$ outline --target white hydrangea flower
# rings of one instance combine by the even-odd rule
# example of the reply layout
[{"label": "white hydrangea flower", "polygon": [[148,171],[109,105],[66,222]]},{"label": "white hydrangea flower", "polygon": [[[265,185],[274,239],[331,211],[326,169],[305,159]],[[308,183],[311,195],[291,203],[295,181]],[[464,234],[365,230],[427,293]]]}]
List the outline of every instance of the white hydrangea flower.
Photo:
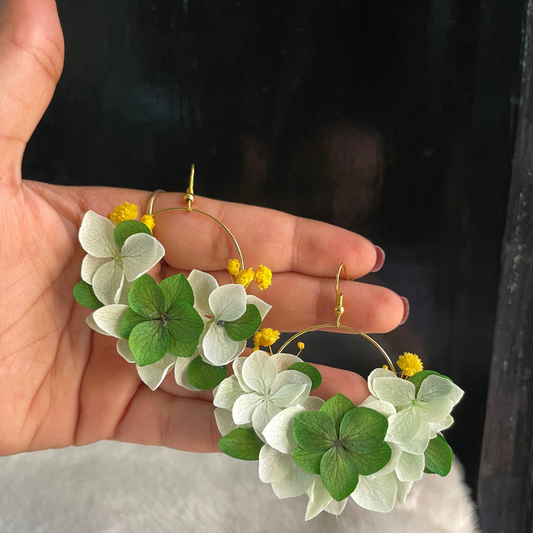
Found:
[{"label": "white hydrangea flower", "polygon": [[165,253],[164,247],[153,236],[143,233],[131,235],[125,242],[121,251],[118,250],[114,239],[115,225],[108,219],[92,211],[88,211],[84,217],[79,232],[79,239],[82,247],[89,254],[83,259],[81,274],[83,280],[92,285],[96,297],[105,305],[127,303],[127,295],[132,282],[148,271],[159,262]]},{"label": "white hydrangea flower", "polygon": [[208,274],[194,269],[188,278],[194,293],[195,299],[194,307],[203,318],[206,324],[201,340],[205,358],[212,365],[221,366],[229,363],[239,356],[244,350],[246,346],[246,341],[237,342],[229,338],[223,326],[224,322],[237,320],[245,313],[247,304],[253,304],[258,308],[262,321],[272,307],[255,296],[247,296],[244,287],[238,284],[230,284],[219,287],[215,278]]},{"label": "white hydrangea flower", "polygon": [[393,372],[385,369],[376,369],[370,375],[368,381],[369,390],[375,399],[392,405],[397,412],[389,416],[389,426],[385,442],[399,444],[404,451],[417,455],[423,454],[428,445],[430,438],[434,437],[438,431],[450,426],[453,421],[450,415],[452,408],[462,397],[463,391],[449,380],[443,377],[435,375],[430,375],[423,380],[417,393],[414,384],[406,380],[398,378]]},{"label": "white hydrangea flower", "polygon": [[[99,308],[86,318],[86,322],[91,328],[101,334],[117,338],[117,351],[128,363],[136,363],[129,347],[129,342],[120,336],[120,326],[124,317],[125,312],[130,308],[126,305],[120,304],[113,304]],[[175,365],[177,359],[182,359],[167,353],[162,359],[151,365],[142,366],[136,365],[139,376],[144,383],[152,390],[157,389],[165,377]]]},{"label": "white hydrangea flower", "polygon": [[279,373],[274,358],[262,351],[255,351],[241,363],[234,364],[234,375],[222,381],[215,391],[213,405],[225,409],[231,409],[234,423],[239,426],[250,423],[258,435],[264,440],[262,433],[270,420],[283,409],[303,403],[307,398],[312,385],[309,377],[302,373],[294,370],[285,370]]},{"label": "white hydrangea flower", "polygon": [[306,521],[315,517],[323,511],[325,511],[338,516],[343,512],[347,502],[347,498],[339,502],[333,499],[329,492],[324,485],[319,475],[315,475],[313,483],[307,493],[309,500],[305,516]]}]

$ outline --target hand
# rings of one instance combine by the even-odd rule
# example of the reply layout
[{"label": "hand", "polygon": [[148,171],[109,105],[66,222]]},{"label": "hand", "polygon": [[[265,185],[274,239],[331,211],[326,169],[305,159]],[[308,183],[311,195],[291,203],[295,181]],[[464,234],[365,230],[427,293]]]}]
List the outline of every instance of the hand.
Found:
[{"label": "hand", "polygon": [[[84,322],[89,311],[75,303],[71,291],[80,277],[80,265],[84,254],[76,237],[83,214],[90,209],[104,215],[125,200],[137,204],[144,213],[149,192],[101,188],[59,187],[21,180],[21,164],[25,146],[51,99],[63,66],[63,38],[54,0],[4,0],[0,8],[0,207],[2,234],[0,255],[0,455],[95,442],[106,438],[204,452],[216,451],[219,435],[215,425],[210,394],[184,391],[168,378],[155,393],[141,383],[133,366],[127,363],[115,352],[115,340],[92,332]],[[333,279],[339,264],[346,261],[351,276],[361,277],[376,265],[376,248],[364,238],[341,229],[270,210],[197,198],[196,206],[220,219],[234,231],[249,265],[267,264],[274,272],[274,285],[261,297],[274,306],[265,325],[290,332],[319,323],[331,322],[334,301]],[[154,234],[166,248],[165,262],[152,275],[162,277],[196,268],[221,276],[230,257],[235,255],[227,236],[209,219],[180,212],[159,216]],[[344,324],[366,331],[385,332],[399,325],[405,312],[401,297],[384,288],[346,281],[341,284],[346,300],[358,302],[345,313]],[[365,380],[350,372],[320,367],[325,381],[317,393],[326,398],[340,391],[360,403],[368,393]],[[156,209],[182,204],[182,196],[167,194],[157,198]]]}]

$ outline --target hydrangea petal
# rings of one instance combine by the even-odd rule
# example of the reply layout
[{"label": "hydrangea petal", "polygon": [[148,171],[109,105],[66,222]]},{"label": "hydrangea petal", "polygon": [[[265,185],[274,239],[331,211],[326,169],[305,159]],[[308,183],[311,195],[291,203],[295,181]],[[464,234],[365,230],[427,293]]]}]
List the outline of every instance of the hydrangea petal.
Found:
[{"label": "hydrangea petal", "polygon": [[209,305],[209,297],[214,290],[218,288],[218,284],[215,278],[211,275],[198,270],[192,270],[188,278],[188,279],[193,291],[195,299],[194,306],[198,313],[202,315],[213,316]]},{"label": "hydrangea petal", "polygon": [[124,339],[118,339],[116,347],[118,353],[129,363],[135,363],[135,359],[133,355],[129,346],[129,341]]},{"label": "hydrangea petal", "polygon": [[378,412],[388,418],[389,417],[396,413],[396,409],[391,403],[379,400],[373,396],[369,396],[360,406],[369,408],[374,410]]},{"label": "hydrangea petal", "polygon": [[422,425],[422,421],[416,409],[409,408],[391,416],[388,420],[389,422],[389,427],[385,440],[388,441],[403,445],[413,440],[419,431]]},{"label": "hydrangea petal", "polygon": [[188,378],[188,368],[191,363],[195,358],[200,356],[198,349],[192,356],[188,358],[181,357],[177,357],[174,369],[174,373],[177,384],[186,389],[192,391],[198,391],[199,389],[193,386],[190,382]]},{"label": "hydrangea petal", "polygon": [[440,432],[452,426],[454,422],[453,416],[449,415],[438,423],[429,423],[430,435],[430,439],[434,438]]},{"label": "hydrangea petal", "polygon": [[306,471],[292,460],[293,468],[289,476],[286,477],[281,480],[272,482],[272,487],[277,497],[281,499],[286,498],[290,498],[299,496],[305,493],[309,488],[313,482],[315,476]]},{"label": "hydrangea petal", "polygon": [[232,410],[234,422],[239,425],[250,423],[252,420],[252,416],[255,410],[264,399],[255,393],[249,393],[241,396],[236,400]]},{"label": "hydrangea petal", "polygon": [[283,410],[272,418],[263,431],[263,435],[268,445],[284,454],[292,454],[296,447],[296,443],[293,436],[293,424],[295,416],[306,409],[301,406],[294,406]]},{"label": "hydrangea petal", "polygon": [[320,476],[315,476],[313,484],[308,491],[309,500],[306,511],[305,518],[306,521],[310,520],[315,517],[324,510],[333,499],[321,480]]},{"label": "hydrangea petal", "polygon": [[389,402],[396,407],[408,405],[415,399],[415,393],[416,389],[414,384],[403,379],[387,377],[377,378],[373,380],[373,387],[378,399]]},{"label": "hydrangea petal", "polygon": [[262,482],[267,483],[271,483],[275,481],[279,481],[287,477],[292,474],[294,461],[291,456],[280,452],[267,444],[265,444],[261,449],[259,455],[259,477]]},{"label": "hydrangea petal", "polygon": [[221,436],[225,436],[238,427],[234,422],[231,411],[224,409],[220,408],[216,408],[214,412],[215,419],[217,426]]},{"label": "hydrangea petal", "polygon": [[375,378],[392,377],[397,377],[393,372],[387,369],[379,368],[373,370],[368,377],[368,387],[370,392],[373,396],[377,396],[373,388],[373,383]]},{"label": "hydrangea petal", "polygon": [[276,393],[271,396],[271,401],[280,408],[284,408],[296,405],[298,403],[303,403],[304,399],[308,396],[310,390],[310,386],[306,384],[305,385],[289,384],[279,389]]},{"label": "hydrangea petal", "polygon": [[242,368],[242,377],[245,383],[253,390],[262,395],[270,394],[270,390],[276,379],[277,375],[277,371],[276,366],[269,355],[261,351],[254,351],[245,361]]},{"label": "hydrangea petal", "polygon": [[88,254],[98,258],[111,258],[117,249],[114,240],[114,224],[109,220],[92,211],[88,211],[84,216],[79,232],[79,240],[82,247]]},{"label": "hydrangea petal", "polygon": [[293,364],[299,362],[303,362],[301,358],[291,354],[281,353],[277,353],[270,357],[274,362],[276,366],[278,373],[280,373],[286,370]]},{"label": "hydrangea petal", "polygon": [[397,499],[399,503],[403,504],[405,501],[412,488],[413,484],[413,482],[404,482],[400,481],[396,476],[396,481],[398,489],[397,495]]},{"label": "hydrangea petal", "polygon": [[230,339],[227,335],[224,328],[212,323],[207,326],[207,331],[204,337],[202,345],[205,358],[212,364],[216,366],[221,366],[230,363],[238,355],[237,351],[239,347],[239,343]]},{"label": "hydrangea petal", "polygon": [[242,376],[242,369],[243,365],[247,358],[245,357],[237,357],[233,362],[232,366],[234,374],[237,378],[239,382],[241,388],[246,392],[252,392],[252,390],[245,382]]},{"label": "hydrangea petal", "polygon": [[425,456],[422,454],[416,455],[405,452],[403,452],[400,457],[396,471],[399,481],[406,482],[417,481],[422,478],[425,466]]},{"label": "hydrangea petal", "polygon": [[348,500],[347,498],[339,502],[335,501],[337,500],[332,500],[323,510],[331,514],[338,516],[342,513],[346,506]]},{"label": "hydrangea petal", "polygon": [[281,410],[275,403],[269,400],[265,400],[260,403],[254,410],[252,416],[252,425],[258,436],[264,440],[263,431],[268,424],[274,416],[280,412]]},{"label": "hydrangea petal", "polygon": [[120,294],[116,303],[127,305],[129,305],[129,293],[130,293],[133,282],[131,282],[127,281],[125,277],[124,277]]},{"label": "hydrangea petal", "polygon": [[437,375],[430,375],[422,381],[418,392],[417,399],[427,402],[432,398],[444,396],[449,398],[454,405],[463,397],[464,392],[452,382],[448,379]]},{"label": "hydrangea petal", "polygon": [[119,304],[114,304],[112,305],[107,305],[96,310],[93,314],[93,318],[98,327],[109,335],[120,339],[120,326],[126,312],[129,308],[128,306]]},{"label": "hydrangea petal", "polygon": [[153,391],[157,389],[165,377],[172,369],[178,358],[168,353],[164,355],[164,357],[155,363],[141,367],[137,365],[138,374],[143,382]]},{"label": "hydrangea petal", "polygon": [[397,484],[393,473],[389,475],[371,478],[364,476],[359,476],[359,481],[355,490],[351,495],[352,499],[360,506],[365,509],[372,511],[385,513],[390,512],[393,508],[396,500],[397,492]]},{"label": "hydrangea petal", "polygon": [[122,268],[116,261],[112,260],[100,267],[93,277],[93,289],[96,296],[105,306],[117,303],[120,297],[120,294],[122,290],[124,278],[124,273]]},{"label": "hydrangea petal", "polygon": [[319,410],[320,408],[325,402],[323,399],[315,396],[310,396],[300,405],[307,411],[311,411],[315,412]]},{"label": "hydrangea petal", "polygon": [[302,385],[306,385],[311,390],[312,383],[310,378],[302,372],[295,370],[284,370],[277,375],[273,384],[272,384],[270,392],[274,394],[279,390],[284,387],[291,384]]},{"label": "hydrangea petal", "polygon": [[387,464],[380,470],[373,475],[378,476],[383,476],[389,474],[394,471],[395,471],[398,465],[401,456],[403,452],[403,448],[399,445],[394,443],[388,442],[388,444],[391,449],[391,458]]},{"label": "hydrangea petal", "polygon": [[423,454],[429,444],[430,434],[429,424],[425,423],[422,423],[419,431],[416,435],[410,442],[402,444],[402,447],[406,452],[417,455]]},{"label": "hydrangea petal", "polygon": [[109,262],[114,260],[109,257],[102,258],[98,258],[91,255],[87,254],[82,262],[81,273],[82,280],[89,284],[92,284],[93,277],[100,267]]},{"label": "hydrangea petal", "polygon": [[252,295],[248,295],[246,299],[247,304],[255,305],[259,311],[262,322],[268,313],[272,308],[272,306],[268,304],[259,298]]},{"label": "hydrangea petal", "polygon": [[93,316],[94,312],[87,316],[86,321],[87,324],[90,328],[98,333],[108,336],[112,336],[111,335],[107,333],[98,326],[95,321]]},{"label": "hydrangea petal", "polygon": [[209,297],[209,307],[215,320],[219,321],[234,321],[244,314],[246,310],[246,293],[244,287],[238,284],[229,284],[218,288],[211,293]]},{"label": "hydrangea petal", "polygon": [[161,243],[152,236],[144,233],[140,233],[129,236],[122,248],[121,253],[122,263],[126,279],[131,282],[147,272],[157,264],[165,254],[165,250]]},{"label": "hydrangea petal", "polygon": [[437,423],[445,419],[450,413],[453,407],[452,401],[446,397],[442,396],[440,397],[434,397],[429,400],[429,402],[420,404],[415,407],[419,412],[423,421],[430,423]]},{"label": "hydrangea petal", "polygon": [[241,387],[235,374],[223,380],[217,387],[216,394],[214,392],[214,397],[213,404],[217,407],[225,409],[231,409],[238,397],[245,393]]}]

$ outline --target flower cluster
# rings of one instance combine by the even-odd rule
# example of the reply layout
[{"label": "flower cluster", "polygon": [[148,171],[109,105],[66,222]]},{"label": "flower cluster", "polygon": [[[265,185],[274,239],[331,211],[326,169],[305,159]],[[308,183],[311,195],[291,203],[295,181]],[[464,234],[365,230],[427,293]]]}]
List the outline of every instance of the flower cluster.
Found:
[{"label": "flower cluster", "polygon": [[272,279],[273,275],[271,270],[267,266],[260,265],[256,272],[251,267],[245,270],[241,269],[241,263],[236,259],[231,259],[228,263],[228,271],[233,280],[234,277],[236,283],[242,285],[246,288],[250,285],[252,281],[255,281],[260,290],[266,290],[272,283]]}]

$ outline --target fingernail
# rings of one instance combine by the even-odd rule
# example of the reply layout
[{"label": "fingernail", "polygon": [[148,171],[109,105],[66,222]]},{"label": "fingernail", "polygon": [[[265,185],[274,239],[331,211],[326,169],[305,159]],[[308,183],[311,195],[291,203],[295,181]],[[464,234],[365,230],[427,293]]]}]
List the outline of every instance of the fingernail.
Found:
[{"label": "fingernail", "polygon": [[371,272],[375,272],[379,271],[382,267],[384,263],[385,259],[385,254],[384,250],[380,247],[379,246],[375,246],[376,252],[376,261],[374,266],[371,271]]},{"label": "fingernail", "polygon": [[404,307],[404,311],[402,319],[400,323],[400,325],[404,324],[407,320],[409,315],[410,309],[409,301],[405,297],[401,297]]}]

